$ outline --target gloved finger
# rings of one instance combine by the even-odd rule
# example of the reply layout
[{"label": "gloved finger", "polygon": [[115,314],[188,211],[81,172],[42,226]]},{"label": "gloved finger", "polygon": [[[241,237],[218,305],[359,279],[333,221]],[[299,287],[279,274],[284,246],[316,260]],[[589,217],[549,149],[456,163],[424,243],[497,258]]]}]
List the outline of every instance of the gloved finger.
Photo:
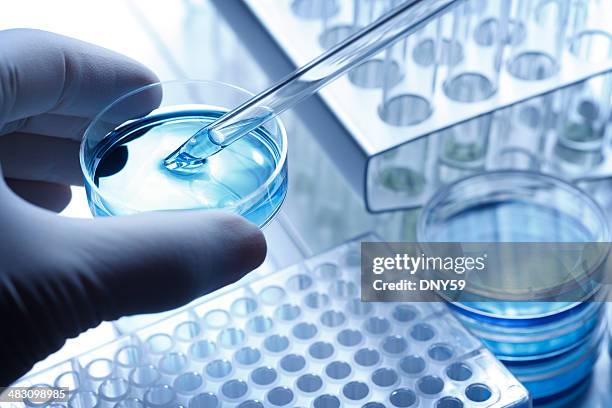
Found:
[{"label": "gloved finger", "polygon": [[265,238],[257,227],[239,216],[215,211],[193,211],[187,212],[146,213],[133,216],[104,218],[92,220],[70,220],[77,225],[74,236],[79,236],[78,253],[87,253],[85,270],[92,270],[99,287],[88,297],[104,320],[112,320],[128,314],[155,312],[174,308],[240,279],[244,275],[261,264],[266,256]]},{"label": "gloved finger", "polygon": [[[6,123],[46,113],[62,114],[80,117],[92,117],[114,100],[132,90],[158,81],[156,75],[141,64],[129,58],[101,47],[59,35],[38,30],[24,29],[0,31],[0,84],[4,84],[0,96],[0,128]],[[130,115],[140,116],[157,107],[161,98],[161,89],[155,88],[150,92],[144,93],[130,105],[125,104],[121,113],[123,120]]]},{"label": "gloved finger", "polygon": [[67,115],[51,114],[43,114],[14,121],[5,124],[0,130],[0,135],[4,135],[16,132],[37,134],[47,136],[59,137],[73,140],[80,141],[86,128],[91,122],[91,118],[80,117]]},{"label": "gloved finger", "polygon": [[16,132],[26,133],[57,137],[80,141],[87,127],[91,122],[91,118],[80,117],[67,115],[51,114],[43,114],[11,122],[6,124],[0,130],[0,135],[4,135]]},{"label": "gloved finger", "polygon": [[37,181],[10,179],[5,179],[6,183],[11,190],[23,199],[32,204],[51,211],[59,213],[69,204],[72,197],[70,186],[60,184]]},{"label": "gloved finger", "polygon": [[14,133],[0,136],[0,159],[5,177],[28,180],[52,182],[68,185],[83,185],[83,179],[79,159],[79,153],[80,143],[71,140],[25,133]]}]

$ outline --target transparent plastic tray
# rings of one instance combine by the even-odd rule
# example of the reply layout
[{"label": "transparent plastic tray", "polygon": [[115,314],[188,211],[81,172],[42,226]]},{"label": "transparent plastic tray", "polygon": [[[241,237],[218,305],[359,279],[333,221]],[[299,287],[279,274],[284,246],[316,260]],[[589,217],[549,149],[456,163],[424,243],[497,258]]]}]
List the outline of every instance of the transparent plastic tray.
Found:
[{"label": "transparent plastic tray", "polygon": [[15,385],[36,387],[41,384],[70,387],[70,402],[53,405],[26,403],[11,406],[96,407],[204,407],[237,406],[244,408],[295,406],[330,408],[344,406],[385,407],[531,407],[528,392],[491,353],[455,319],[443,303],[364,303],[360,301],[359,282],[360,261],[359,240],[374,240],[369,236],[341,246],[321,255],[185,309],[172,316],[99,348],[21,380]]}]

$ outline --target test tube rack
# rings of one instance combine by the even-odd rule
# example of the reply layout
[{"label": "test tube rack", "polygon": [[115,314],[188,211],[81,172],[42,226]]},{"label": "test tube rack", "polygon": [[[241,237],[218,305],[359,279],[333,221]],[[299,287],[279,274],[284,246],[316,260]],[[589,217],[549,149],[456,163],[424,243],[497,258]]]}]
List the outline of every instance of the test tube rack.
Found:
[{"label": "test tube rack", "polygon": [[[612,37],[609,26],[612,16],[612,6],[601,0],[495,0],[459,0],[447,12],[428,22],[415,34],[413,43],[400,43],[401,51],[384,51],[320,91],[321,102],[341,124],[344,132],[320,133],[320,140],[350,183],[364,200],[369,211],[374,212],[419,207],[441,186],[463,175],[496,168],[521,168],[553,173],[573,181],[609,177],[612,173],[611,147],[607,137],[600,141],[597,152],[589,155],[558,145],[559,120],[567,114],[567,93],[588,85],[589,81],[601,81],[609,88],[612,69]],[[279,50],[297,68],[392,7],[399,0],[243,0],[242,4],[273,40]],[[425,98],[401,93],[402,86],[415,79],[411,73],[432,82],[426,86],[432,91]],[[450,149],[461,156],[458,160],[445,160],[444,155],[453,145],[453,135],[471,134],[478,145],[456,146]],[[597,99],[599,121],[609,123],[610,95],[604,93]],[[479,66],[487,67],[488,72],[478,72]],[[513,114],[520,115],[523,123],[517,122]],[[531,141],[537,131],[538,143]]]},{"label": "test tube rack", "polygon": [[11,408],[32,407],[116,408],[164,407],[212,408],[229,405],[244,408],[299,406],[318,408],[361,407],[435,407],[439,408],[500,407],[529,408],[531,404],[528,392],[480,342],[464,328],[443,303],[361,303],[359,287],[360,257],[359,241],[375,240],[374,236],[365,236],[285,269],[239,286],[218,296],[208,297],[136,332],[41,372],[27,376],[14,385],[26,387],[68,387],[69,402],[13,404]]}]

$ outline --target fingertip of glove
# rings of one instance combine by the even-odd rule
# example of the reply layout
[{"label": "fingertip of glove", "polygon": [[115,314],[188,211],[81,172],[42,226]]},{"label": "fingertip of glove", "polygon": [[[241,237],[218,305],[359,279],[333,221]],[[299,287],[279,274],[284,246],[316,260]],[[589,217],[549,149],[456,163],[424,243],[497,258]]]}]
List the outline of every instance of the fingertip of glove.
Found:
[{"label": "fingertip of glove", "polygon": [[240,263],[238,270],[245,273],[254,269],[261,265],[266,258],[267,250],[267,245],[265,237],[262,231],[254,224],[242,217],[236,215],[225,213],[219,213],[219,218],[220,226],[223,230],[223,234],[226,239],[232,241],[231,244],[230,254],[236,261]]}]

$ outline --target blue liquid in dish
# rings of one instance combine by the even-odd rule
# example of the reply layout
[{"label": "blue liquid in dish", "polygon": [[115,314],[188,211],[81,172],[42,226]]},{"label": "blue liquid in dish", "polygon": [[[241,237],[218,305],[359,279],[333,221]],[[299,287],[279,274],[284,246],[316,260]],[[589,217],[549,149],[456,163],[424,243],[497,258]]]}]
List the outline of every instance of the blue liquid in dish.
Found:
[{"label": "blue liquid in dish", "polygon": [[571,350],[552,358],[546,358],[535,361],[519,362],[503,362],[507,367],[528,390],[535,401],[554,397],[576,386],[590,374],[599,356],[599,351],[603,336],[605,325],[601,325],[584,341]]},{"label": "blue liquid in dish", "polygon": [[[443,227],[439,227],[431,236],[432,242],[591,242],[595,239],[580,220],[554,208],[519,200],[508,200],[474,206],[457,213],[446,219]],[[462,305],[478,313],[483,313],[490,316],[508,319],[536,318],[549,316],[571,308],[580,304],[575,302],[504,302],[461,302]],[[554,274],[548,273],[538,276],[527,276],[516,270],[511,279],[515,279],[522,286],[544,287],[548,284],[552,285],[558,283]],[[526,321],[517,321],[516,324],[525,325]],[[534,321],[536,325],[541,321]]]},{"label": "blue liquid in dish", "polygon": [[196,171],[185,174],[171,171],[164,167],[163,160],[171,152],[191,137],[196,132],[226,112],[213,110],[183,110],[151,116],[124,124],[106,136],[97,147],[92,159],[88,164],[90,174],[94,174],[95,189],[88,188],[90,207],[95,216],[122,215],[148,211],[219,209],[239,214],[261,227],[267,223],[278,210],[284,199],[287,188],[287,166],[279,147],[265,128],[259,128],[208,159]]},{"label": "blue liquid in dish", "polygon": [[593,235],[585,228],[580,219],[570,216],[566,213],[556,209],[525,201],[508,200],[474,206],[458,213],[447,219],[445,225],[437,231],[432,241],[437,242],[578,242],[593,242]]}]

